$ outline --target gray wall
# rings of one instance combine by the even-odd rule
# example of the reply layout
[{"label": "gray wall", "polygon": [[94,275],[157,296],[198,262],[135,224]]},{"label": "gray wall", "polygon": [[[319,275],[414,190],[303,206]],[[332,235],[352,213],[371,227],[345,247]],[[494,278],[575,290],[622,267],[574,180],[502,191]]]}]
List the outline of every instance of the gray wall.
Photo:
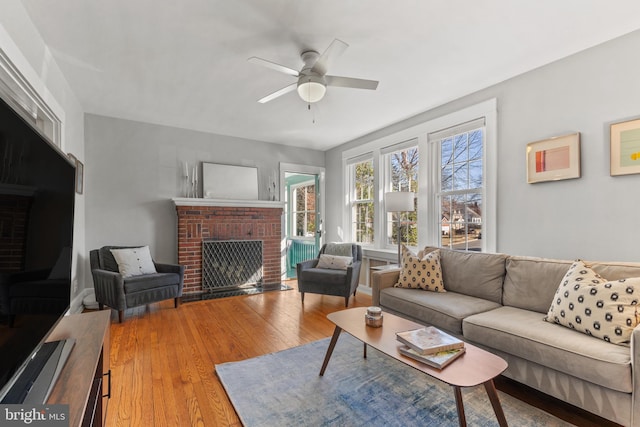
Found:
[{"label": "gray wall", "polygon": [[[498,98],[498,209],[497,251],[506,253],[571,259],[575,258],[630,261],[640,261],[640,229],[637,225],[640,203],[637,197],[640,175],[611,177],[609,171],[609,127],[611,123],[640,116],[640,84],[638,78],[640,67],[640,31],[628,35],[540,68],[450,103],[327,152],[326,162],[327,178],[327,240],[338,240],[342,212],[341,199],[343,176],[341,157],[344,150],[452,112],[491,98]],[[580,179],[534,184],[526,184],[525,149],[527,143],[576,131],[581,133],[582,175]]]},{"label": "gray wall", "polygon": [[186,160],[191,165],[202,162],[208,162],[258,167],[259,183],[259,199],[268,200],[266,180],[278,170],[280,162],[319,166],[324,166],[324,153],[316,151],[144,123],[88,114],[85,116],[86,154],[85,170],[86,200],[86,245],[88,250],[106,245],[149,245],[156,261],[177,262],[176,223],[176,210],[171,198],[184,197],[183,165]]},{"label": "gray wall", "polygon": [[[82,107],[70,88],[60,69],[53,59],[47,47],[29,18],[24,7],[19,0],[3,0],[0,15],[0,48],[22,75],[62,121],[62,136],[61,147],[63,152],[72,154],[77,158],[84,162],[84,131]],[[75,195],[73,272],[72,270],[71,311],[76,312],[82,309],[81,303],[84,289],[92,286],[91,281],[87,284],[84,280],[87,253],[85,249],[85,195]]]}]

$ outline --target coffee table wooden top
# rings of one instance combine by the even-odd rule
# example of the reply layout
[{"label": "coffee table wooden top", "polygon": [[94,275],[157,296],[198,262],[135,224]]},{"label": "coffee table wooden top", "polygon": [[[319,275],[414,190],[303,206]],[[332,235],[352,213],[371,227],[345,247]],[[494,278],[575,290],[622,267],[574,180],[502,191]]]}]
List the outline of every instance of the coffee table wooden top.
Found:
[{"label": "coffee table wooden top", "polygon": [[403,345],[396,339],[396,333],[425,326],[389,313],[383,312],[383,326],[379,328],[370,327],[366,325],[365,320],[366,307],[359,307],[331,313],[326,317],[335,325],[364,343],[398,360],[450,385],[460,387],[467,387],[479,385],[491,380],[503,372],[509,366],[504,359],[466,342],[465,343],[465,353],[442,370],[437,369],[401,354],[397,348]]}]

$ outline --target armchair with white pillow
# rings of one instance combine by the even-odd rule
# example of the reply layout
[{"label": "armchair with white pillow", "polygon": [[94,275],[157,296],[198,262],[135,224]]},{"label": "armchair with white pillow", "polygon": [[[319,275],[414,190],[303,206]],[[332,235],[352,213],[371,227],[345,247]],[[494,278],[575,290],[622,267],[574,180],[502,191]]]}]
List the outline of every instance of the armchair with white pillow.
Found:
[{"label": "armchair with white pillow", "polygon": [[362,258],[362,249],[360,245],[349,243],[329,243],[322,246],[318,258],[302,262],[297,264],[297,271],[298,289],[301,294],[302,303],[304,303],[304,296],[307,292],[312,293],[345,297],[345,307],[347,307],[351,293],[355,296],[359,281]]},{"label": "armchair with white pillow", "polygon": [[173,298],[175,308],[179,306],[183,290],[184,276],[184,265],[164,264],[153,262],[148,246],[137,247],[105,246],[104,247],[90,251],[90,262],[96,297],[100,309],[103,309],[105,305],[118,311],[119,322],[123,321],[125,309]]}]

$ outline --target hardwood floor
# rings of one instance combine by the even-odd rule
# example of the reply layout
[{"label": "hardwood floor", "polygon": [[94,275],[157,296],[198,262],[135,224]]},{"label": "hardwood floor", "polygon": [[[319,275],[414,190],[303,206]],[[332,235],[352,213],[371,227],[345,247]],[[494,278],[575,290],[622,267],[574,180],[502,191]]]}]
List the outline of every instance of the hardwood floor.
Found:
[{"label": "hardwood floor", "polygon": [[[112,394],[107,411],[107,426],[242,426],[214,371],[214,364],[240,360],[282,350],[331,336],[334,326],[326,317],[327,313],[344,309],[344,298],[310,294],[306,294],[304,307],[300,301],[299,291],[276,291],[253,295],[184,303],[177,309],[173,309],[173,299],[127,311],[124,323],[117,323],[117,313],[112,311],[110,364],[112,373]],[[535,399],[535,393],[512,382],[502,380],[497,382],[498,388],[552,413],[577,425],[590,426],[614,425],[582,411],[547,397]],[[359,293],[350,299],[350,307],[369,306],[372,299],[367,295]],[[295,288],[295,282],[287,283]]]}]

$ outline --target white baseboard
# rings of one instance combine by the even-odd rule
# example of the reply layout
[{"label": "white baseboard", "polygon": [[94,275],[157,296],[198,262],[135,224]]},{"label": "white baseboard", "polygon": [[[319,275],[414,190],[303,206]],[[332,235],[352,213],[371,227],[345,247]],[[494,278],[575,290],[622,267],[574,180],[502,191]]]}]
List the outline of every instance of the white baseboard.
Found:
[{"label": "white baseboard", "polygon": [[98,305],[95,299],[95,291],[92,287],[87,289],[83,289],[71,302],[69,312],[73,314],[81,313],[85,308],[90,309],[97,309]]},{"label": "white baseboard", "polygon": [[372,290],[370,287],[360,284],[359,286],[358,284],[357,292],[360,292],[368,295],[372,295]]}]

